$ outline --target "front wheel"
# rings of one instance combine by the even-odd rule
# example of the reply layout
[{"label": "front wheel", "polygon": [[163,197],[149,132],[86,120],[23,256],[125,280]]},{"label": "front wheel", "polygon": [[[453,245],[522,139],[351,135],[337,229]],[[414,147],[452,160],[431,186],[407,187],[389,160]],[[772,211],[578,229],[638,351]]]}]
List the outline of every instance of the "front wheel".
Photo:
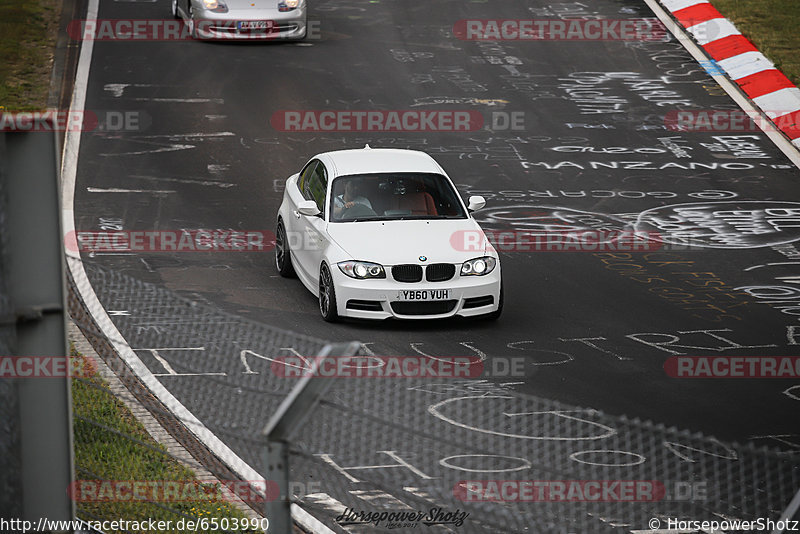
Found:
[{"label": "front wheel", "polygon": [[337,322],[338,316],[335,292],[334,283],[329,269],[327,265],[323,263],[320,270],[319,283],[319,306],[320,312],[324,320],[328,322]]},{"label": "front wheel", "polygon": [[291,253],[285,229],[282,221],[279,221],[277,226],[275,248],[275,257],[277,269],[281,277],[293,277],[295,274],[291,258]]}]

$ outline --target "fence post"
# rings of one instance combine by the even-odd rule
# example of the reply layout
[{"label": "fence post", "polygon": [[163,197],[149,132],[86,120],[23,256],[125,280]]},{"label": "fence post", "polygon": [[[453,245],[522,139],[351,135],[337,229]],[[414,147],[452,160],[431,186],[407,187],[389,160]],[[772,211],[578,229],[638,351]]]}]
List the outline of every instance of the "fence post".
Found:
[{"label": "fence post", "polygon": [[343,357],[356,355],[362,346],[358,342],[327,344],[313,361],[312,366],[307,375],[302,377],[273,415],[262,432],[265,442],[262,454],[264,475],[267,481],[276,482],[279,489],[279,497],[266,502],[264,512],[270,523],[270,532],[277,534],[287,534],[292,532],[292,522],[290,509],[289,480],[289,442],[295,430],[300,427],[304,419],[332,383],[330,378],[315,377],[323,360],[329,357]]},{"label": "fence post", "polygon": [[[63,245],[60,227],[61,209],[59,189],[56,134],[43,132],[3,133],[2,150],[5,156],[2,175],[4,199],[0,199],[0,217],[3,221],[3,238],[0,244],[0,271],[5,277],[0,297],[7,302],[7,312],[0,327],[11,327],[16,333],[16,340],[11,346],[13,355],[58,358],[68,358],[66,343]],[[69,520],[74,517],[74,504],[68,496],[67,490],[73,479],[72,433],[70,379],[66,376],[49,378],[19,378],[14,380],[18,402],[18,427],[20,490],[17,498],[23,518],[34,523],[40,519]]]}]

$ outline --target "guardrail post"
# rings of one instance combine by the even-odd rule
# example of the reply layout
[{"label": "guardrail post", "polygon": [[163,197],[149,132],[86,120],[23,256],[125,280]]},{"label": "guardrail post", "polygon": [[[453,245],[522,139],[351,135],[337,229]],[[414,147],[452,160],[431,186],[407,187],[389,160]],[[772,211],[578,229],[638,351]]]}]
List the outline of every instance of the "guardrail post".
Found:
[{"label": "guardrail post", "polygon": [[[0,289],[7,304],[6,314],[0,318],[0,328],[14,330],[17,338],[11,346],[13,356],[67,358],[65,315],[64,270],[56,139],[54,133],[38,132],[2,133],[0,152],[5,156],[1,170],[5,199],[0,199],[0,215],[3,231],[0,254],[0,276],[5,278]],[[74,518],[74,504],[68,496],[67,490],[73,480],[73,465],[70,379],[66,375],[49,378],[19,378],[14,381],[18,402],[18,429],[20,486],[18,496],[22,518],[37,524],[38,519],[67,520]]]},{"label": "guardrail post", "polygon": [[319,399],[327,390],[332,383],[330,378],[321,378],[316,376],[317,370],[327,357],[343,357],[356,355],[362,346],[358,342],[327,344],[313,361],[311,370],[300,381],[283,401],[262,432],[265,442],[262,455],[264,474],[267,481],[275,482],[280,490],[278,498],[266,501],[264,512],[270,523],[269,531],[275,534],[287,534],[292,532],[292,522],[290,510],[289,479],[289,440]]}]

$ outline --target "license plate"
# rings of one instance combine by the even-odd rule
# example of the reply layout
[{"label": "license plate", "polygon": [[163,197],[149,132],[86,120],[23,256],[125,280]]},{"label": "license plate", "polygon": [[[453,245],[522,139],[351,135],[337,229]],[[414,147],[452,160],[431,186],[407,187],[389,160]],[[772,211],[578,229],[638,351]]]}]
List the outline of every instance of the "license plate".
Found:
[{"label": "license plate", "polygon": [[434,290],[404,290],[398,291],[397,300],[404,301],[427,301],[450,300],[451,289],[436,289]]},{"label": "license plate", "polygon": [[272,21],[239,21],[238,24],[238,30],[264,30],[271,29],[272,25]]}]

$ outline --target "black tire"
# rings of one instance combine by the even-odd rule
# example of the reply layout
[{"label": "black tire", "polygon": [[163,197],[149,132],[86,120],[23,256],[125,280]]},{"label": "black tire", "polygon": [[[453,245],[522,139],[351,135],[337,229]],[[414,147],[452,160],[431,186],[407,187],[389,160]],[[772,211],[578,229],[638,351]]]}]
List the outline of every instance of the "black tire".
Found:
[{"label": "black tire", "polygon": [[338,319],[338,314],[336,302],[335,290],[331,273],[327,265],[323,263],[320,269],[319,284],[319,307],[321,315],[326,322],[336,322]]},{"label": "black tire", "polygon": [[499,319],[502,314],[504,302],[503,286],[501,284],[498,302],[498,309],[495,311],[488,314],[484,316],[487,320],[492,321]]},{"label": "black tire", "polygon": [[280,219],[277,226],[275,249],[275,253],[276,267],[281,277],[291,278],[296,276],[296,274],[292,265],[291,254],[283,223]]},{"label": "black tire", "polygon": [[192,39],[199,39],[198,35],[196,22],[193,17],[193,12],[192,1],[190,0],[188,2],[188,13],[187,11],[188,21],[185,23],[189,25]]}]

